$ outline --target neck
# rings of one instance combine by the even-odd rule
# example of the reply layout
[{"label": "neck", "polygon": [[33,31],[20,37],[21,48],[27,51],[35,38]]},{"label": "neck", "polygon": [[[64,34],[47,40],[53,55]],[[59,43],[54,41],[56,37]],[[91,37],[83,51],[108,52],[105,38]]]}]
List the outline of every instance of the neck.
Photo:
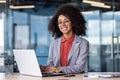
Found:
[{"label": "neck", "polygon": [[68,34],[64,34],[62,35],[66,38],[64,39],[68,39],[74,34],[72,33]]}]

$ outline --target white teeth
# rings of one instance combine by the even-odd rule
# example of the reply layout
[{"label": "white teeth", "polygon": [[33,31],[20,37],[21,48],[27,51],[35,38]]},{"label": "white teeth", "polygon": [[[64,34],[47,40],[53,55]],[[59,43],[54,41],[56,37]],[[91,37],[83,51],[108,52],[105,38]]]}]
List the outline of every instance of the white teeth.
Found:
[{"label": "white teeth", "polygon": [[63,31],[67,30],[67,28],[62,28]]},{"label": "white teeth", "polygon": [[67,31],[67,27],[62,27],[61,30],[65,31],[66,29]]}]

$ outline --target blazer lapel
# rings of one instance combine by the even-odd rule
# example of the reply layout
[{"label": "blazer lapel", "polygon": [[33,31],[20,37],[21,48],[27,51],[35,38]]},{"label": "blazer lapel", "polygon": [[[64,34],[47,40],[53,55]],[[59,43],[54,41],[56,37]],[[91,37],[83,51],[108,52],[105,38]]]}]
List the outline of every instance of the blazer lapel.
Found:
[{"label": "blazer lapel", "polygon": [[60,48],[61,42],[61,38],[58,39],[58,44],[56,45],[56,49],[57,53],[56,55],[57,59],[56,57],[57,60],[57,62],[58,64],[56,65],[60,66]]},{"label": "blazer lapel", "polygon": [[74,52],[79,46],[80,42],[78,38],[80,36],[75,35],[75,38],[72,45],[71,49],[69,53],[68,60],[68,64],[70,60],[70,59],[74,53]]}]

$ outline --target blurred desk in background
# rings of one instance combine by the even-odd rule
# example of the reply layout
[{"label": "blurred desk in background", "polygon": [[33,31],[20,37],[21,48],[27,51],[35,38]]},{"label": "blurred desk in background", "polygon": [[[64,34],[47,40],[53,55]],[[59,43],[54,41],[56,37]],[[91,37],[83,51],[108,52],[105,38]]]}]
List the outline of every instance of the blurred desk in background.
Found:
[{"label": "blurred desk in background", "polygon": [[4,56],[0,54],[0,66],[4,66]]}]

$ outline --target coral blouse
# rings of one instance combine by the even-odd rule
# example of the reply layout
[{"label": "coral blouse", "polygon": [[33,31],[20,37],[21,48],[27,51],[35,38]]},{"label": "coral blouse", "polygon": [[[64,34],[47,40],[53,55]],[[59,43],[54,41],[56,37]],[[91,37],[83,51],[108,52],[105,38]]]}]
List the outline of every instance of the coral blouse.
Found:
[{"label": "coral blouse", "polygon": [[70,50],[71,49],[74,38],[75,35],[73,34],[70,38],[66,40],[64,36],[62,36],[62,41],[60,49],[60,62],[61,66],[67,66],[68,64],[68,57]]}]

